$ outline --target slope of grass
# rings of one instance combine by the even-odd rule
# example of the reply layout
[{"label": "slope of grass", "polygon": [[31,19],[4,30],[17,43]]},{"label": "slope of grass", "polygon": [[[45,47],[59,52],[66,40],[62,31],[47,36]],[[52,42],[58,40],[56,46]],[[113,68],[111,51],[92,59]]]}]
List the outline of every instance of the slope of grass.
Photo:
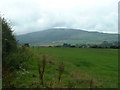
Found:
[{"label": "slope of grass", "polygon": [[[82,88],[87,88],[92,87],[96,88],[100,87],[109,88],[107,87],[113,88],[117,88],[118,86],[118,62],[118,55],[117,50],[113,49],[100,49],[80,48],[45,48],[41,47],[37,48],[38,47],[34,48],[30,48],[29,52],[31,56],[29,60],[26,62],[25,63],[21,69],[13,73],[14,78],[13,78],[11,83],[16,87],[19,88],[35,88],[46,87],[50,88],[63,87],[68,88],[66,87]],[[43,87],[40,83],[38,68],[38,65],[39,63],[42,69],[42,65],[43,55],[45,55],[46,63],[44,77],[44,85]],[[59,66],[62,61],[64,65],[64,72],[62,73],[60,82],[58,82],[59,70]]]},{"label": "slope of grass", "polygon": [[[90,78],[95,78],[93,79],[97,80],[97,83],[100,83],[102,87],[117,87],[118,79],[118,51],[114,49],[92,49],[72,48],[34,48],[34,50],[42,53],[51,55],[57,58],[58,61],[62,61],[65,62],[66,66],[66,70],[69,72],[73,72],[74,74],[76,73],[75,78],[76,78],[78,72],[78,78],[81,78],[79,77],[79,73],[82,74],[80,73],[90,76]],[[77,69],[77,73],[73,71],[76,71]]]}]

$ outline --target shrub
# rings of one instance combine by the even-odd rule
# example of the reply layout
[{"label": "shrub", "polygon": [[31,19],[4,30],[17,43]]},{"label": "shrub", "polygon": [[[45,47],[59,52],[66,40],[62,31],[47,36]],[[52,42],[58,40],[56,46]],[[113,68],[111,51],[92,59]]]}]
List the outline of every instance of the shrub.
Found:
[{"label": "shrub", "polygon": [[17,48],[19,49],[13,52],[9,53],[9,55],[8,55],[3,59],[5,59],[5,63],[11,72],[12,71],[20,69],[21,66],[22,68],[22,64],[30,59],[31,55],[30,51],[28,49],[24,49],[24,52],[22,48]]},{"label": "shrub", "polygon": [[9,23],[7,22],[8,21],[3,18],[1,18],[2,24],[2,48],[3,52],[2,53],[3,57],[3,61],[5,56],[6,58],[6,55],[10,53],[12,51],[16,50],[17,46],[17,42],[15,38],[15,37],[12,32],[13,32],[11,27]]}]

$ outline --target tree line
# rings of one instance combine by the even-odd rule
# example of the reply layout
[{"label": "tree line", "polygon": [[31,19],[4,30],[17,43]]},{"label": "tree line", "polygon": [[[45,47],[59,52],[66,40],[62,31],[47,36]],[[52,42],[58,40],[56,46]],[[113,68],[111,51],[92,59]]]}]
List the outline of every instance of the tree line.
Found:
[{"label": "tree line", "polygon": [[85,48],[108,48],[119,49],[120,47],[120,42],[118,41],[111,42],[105,41],[104,41],[100,44],[79,44],[71,45],[73,44],[63,43],[63,45],[61,46],[66,47],[72,47]]}]

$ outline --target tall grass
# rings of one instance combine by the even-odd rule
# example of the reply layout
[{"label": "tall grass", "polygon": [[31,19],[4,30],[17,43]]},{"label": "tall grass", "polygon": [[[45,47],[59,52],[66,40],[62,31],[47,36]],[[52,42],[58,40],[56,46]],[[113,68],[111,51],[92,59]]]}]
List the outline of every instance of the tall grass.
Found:
[{"label": "tall grass", "polygon": [[38,65],[39,78],[40,83],[44,88],[44,75],[46,63],[46,57],[47,56],[43,55],[42,64],[41,66],[39,62]]},{"label": "tall grass", "polygon": [[58,66],[58,85],[60,83],[62,74],[63,74],[64,70],[64,63],[62,61]]}]

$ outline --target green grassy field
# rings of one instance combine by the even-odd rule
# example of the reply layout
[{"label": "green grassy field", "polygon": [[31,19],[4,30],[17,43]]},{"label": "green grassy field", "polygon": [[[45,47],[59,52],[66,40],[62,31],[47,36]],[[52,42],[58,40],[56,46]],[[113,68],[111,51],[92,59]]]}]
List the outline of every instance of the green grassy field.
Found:
[{"label": "green grassy field", "polygon": [[[68,87],[89,88],[91,84],[91,87],[104,88],[117,88],[118,86],[118,50],[116,49],[100,49],[82,48],[51,48],[53,47],[45,48],[41,47],[37,48],[38,47],[35,48],[31,48],[31,50],[33,53],[35,55],[31,56],[31,58],[27,63],[27,71],[21,71],[17,72],[16,76],[17,76],[13,82],[17,87],[39,87],[39,81],[38,76],[39,78],[38,69],[38,63],[41,62],[42,58],[42,55],[45,55],[46,57],[47,62],[45,70],[44,79],[44,84],[48,87]],[[62,75],[60,85],[56,84],[58,79],[58,66],[60,62],[63,62],[64,64],[64,72]]]}]

